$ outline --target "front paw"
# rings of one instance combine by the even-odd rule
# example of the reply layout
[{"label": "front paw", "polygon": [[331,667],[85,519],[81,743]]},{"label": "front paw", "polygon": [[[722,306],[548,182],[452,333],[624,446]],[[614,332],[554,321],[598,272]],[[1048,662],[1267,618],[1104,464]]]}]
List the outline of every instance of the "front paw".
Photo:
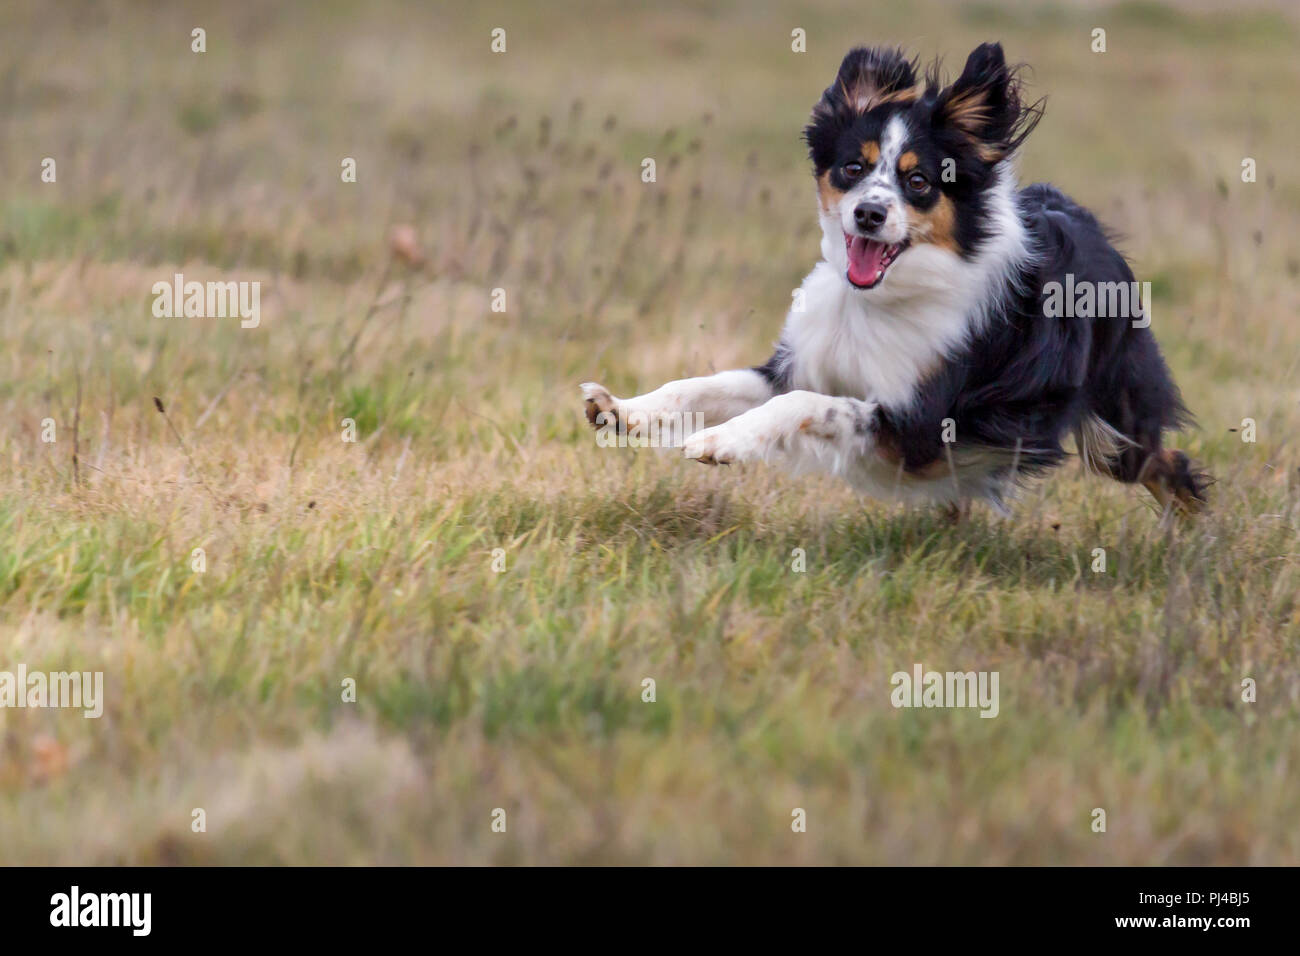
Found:
[{"label": "front paw", "polygon": [[580,386],[584,401],[586,418],[591,425],[597,429],[618,423],[618,400],[604,387],[598,383],[588,382]]},{"label": "front paw", "polygon": [[745,430],[724,424],[705,429],[690,436],[683,445],[684,457],[697,460],[703,464],[722,465],[762,459],[764,450],[762,442]]}]

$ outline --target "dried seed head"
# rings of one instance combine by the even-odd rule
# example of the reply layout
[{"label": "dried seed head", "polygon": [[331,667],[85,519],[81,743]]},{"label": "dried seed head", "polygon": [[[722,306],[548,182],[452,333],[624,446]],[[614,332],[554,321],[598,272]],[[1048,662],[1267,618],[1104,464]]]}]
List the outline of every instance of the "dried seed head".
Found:
[{"label": "dried seed head", "polygon": [[396,258],[413,267],[421,267],[425,261],[425,255],[420,245],[415,228],[409,225],[396,225],[391,231],[389,237],[389,245],[392,253]]}]

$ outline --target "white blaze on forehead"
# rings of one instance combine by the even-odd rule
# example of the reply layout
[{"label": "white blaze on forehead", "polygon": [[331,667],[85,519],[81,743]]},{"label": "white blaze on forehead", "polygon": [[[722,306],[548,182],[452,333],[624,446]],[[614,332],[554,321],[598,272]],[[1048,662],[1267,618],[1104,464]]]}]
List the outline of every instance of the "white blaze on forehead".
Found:
[{"label": "white blaze on forehead", "polygon": [[894,114],[887,123],[881,140],[881,159],[877,170],[887,169],[891,174],[897,163],[909,134],[909,130],[905,119],[899,114]]},{"label": "white blaze on forehead", "polygon": [[881,157],[872,175],[872,179],[883,185],[894,186],[896,179],[896,168],[909,134],[906,122],[901,115],[894,115],[887,123],[881,139]]},{"label": "white blaze on forehead", "polygon": [[879,160],[868,177],[851,193],[857,202],[865,200],[887,203],[898,195],[896,167],[910,134],[906,121],[902,115],[896,114],[887,121],[881,136]]}]

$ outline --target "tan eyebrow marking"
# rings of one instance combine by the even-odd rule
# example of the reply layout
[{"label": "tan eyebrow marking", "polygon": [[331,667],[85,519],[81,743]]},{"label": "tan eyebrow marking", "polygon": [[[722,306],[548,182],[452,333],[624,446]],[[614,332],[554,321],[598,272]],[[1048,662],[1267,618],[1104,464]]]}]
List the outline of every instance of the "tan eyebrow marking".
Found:
[{"label": "tan eyebrow marking", "polygon": [[914,151],[908,151],[901,154],[898,165],[901,173],[908,173],[915,169],[919,166],[919,157]]},{"label": "tan eyebrow marking", "polygon": [[867,141],[862,144],[861,151],[861,155],[868,163],[873,165],[879,161],[881,153],[880,144],[875,141]]}]

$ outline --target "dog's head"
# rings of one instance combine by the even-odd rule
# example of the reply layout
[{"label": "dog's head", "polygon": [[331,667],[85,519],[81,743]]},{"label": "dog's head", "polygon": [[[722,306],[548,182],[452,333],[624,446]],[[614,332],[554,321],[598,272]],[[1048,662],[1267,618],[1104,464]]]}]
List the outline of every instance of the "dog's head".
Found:
[{"label": "dog's head", "polygon": [[1000,44],[982,44],[971,53],[960,76],[950,86],[941,85],[937,65],[919,82],[915,63],[898,50],[856,48],[845,57],[836,78],[815,107],[805,133],[818,185],[824,254],[857,290],[888,289],[893,282],[905,282],[909,268],[934,272],[953,257],[970,258],[990,232],[989,194],[998,181],[998,166],[1013,154],[1042,114],[1038,105],[1023,106],[1015,70],[1007,66]]}]

